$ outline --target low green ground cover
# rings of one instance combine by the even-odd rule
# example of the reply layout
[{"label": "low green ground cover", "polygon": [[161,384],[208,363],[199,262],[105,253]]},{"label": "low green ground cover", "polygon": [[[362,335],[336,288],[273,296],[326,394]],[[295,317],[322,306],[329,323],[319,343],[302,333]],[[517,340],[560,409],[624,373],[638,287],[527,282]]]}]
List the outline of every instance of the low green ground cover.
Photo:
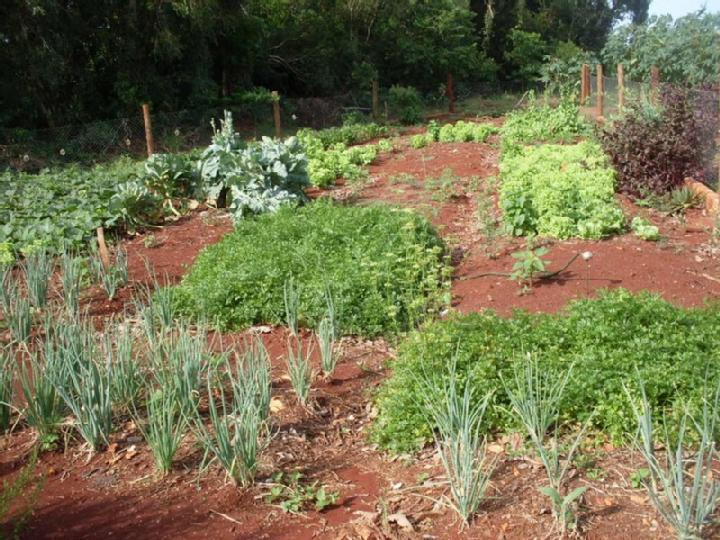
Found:
[{"label": "low green ground cover", "polygon": [[648,293],[635,295],[623,290],[602,293],[599,298],[574,301],[560,314],[533,314],[518,312],[508,318],[502,318],[490,311],[450,317],[427,325],[400,345],[397,358],[390,364],[394,374],[383,384],[377,398],[379,413],[374,429],[374,437],[383,447],[398,451],[413,450],[432,439],[433,426],[429,424],[424,406],[428,393],[439,392],[442,384],[427,386],[423,382],[427,377],[447,380],[453,355],[457,357],[457,382],[462,387],[470,379],[475,399],[480,399],[490,391],[495,392],[484,418],[483,428],[489,432],[512,430],[518,427],[508,409],[509,403],[501,382],[512,377],[514,365],[528,361],[528,355],[536,359],[543,372],[562,374],[572,365],[573,369],[562,401],[563,423],[585,422],[592,414],[591,426],[616,440],[627,441],[636,433],[636,420],[624,389],[625,385],[634,391],[638,379],[643,379],[649,402],[655,410],[667,412],[669,419],[682,414],[684,405],[699,406],[706,377],[713,383],[719,374],[720,336],[717,331],[720,320],[720,305],[684,310]]},{"label": "low green ground cover", "polygon": [[434,230],[425,220],[410,212],[379,205],[370,207],[349,207],[320,201],[298,209],[286,208],[274,213],[238,223],[236,230],[217,244],[208,247],[199,257],[175,292],[179,312],[215,323],[223,329],[238,329],[257,323],[285,323],[284,287],[292,278],[299,293],[299,324],[315,328],[326,312],[326,298],[329,291],[334,301],[343,333],[373,335],[407,330],[423,320],[447,300],[445,280],[448,274],[443,243]]}]

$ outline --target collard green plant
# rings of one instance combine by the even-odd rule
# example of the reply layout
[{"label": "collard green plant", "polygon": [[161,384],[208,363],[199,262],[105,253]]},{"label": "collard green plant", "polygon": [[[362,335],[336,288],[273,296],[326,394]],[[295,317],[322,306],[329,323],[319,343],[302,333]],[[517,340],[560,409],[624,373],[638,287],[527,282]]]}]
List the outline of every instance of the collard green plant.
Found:
[{"label": "collard green plant", "polygon": [[234,131],[231,114],[227,111],[211,144],[203,153],[199,162],[199,172],[201,185],[208,199],[218,205],[223,204],[230,209],[236,221],[251,215],[277,211],[282,205],[299,203],[305,201],[304,188],[308,184],[307,159],[297,138],[292,137],[282,142],[263,137],[260,142],[244,145]]}]

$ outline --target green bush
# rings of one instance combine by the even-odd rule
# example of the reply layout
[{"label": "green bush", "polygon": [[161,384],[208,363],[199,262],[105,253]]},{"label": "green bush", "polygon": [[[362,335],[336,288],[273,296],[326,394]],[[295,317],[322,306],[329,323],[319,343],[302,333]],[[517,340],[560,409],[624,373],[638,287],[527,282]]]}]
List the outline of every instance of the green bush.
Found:
[{"label": "green bush", "polygon": [[349,334],[375,335],[406,330],[423,320],[446,300],[445,278],[449,272],[444,260],[444,245],[431,226],[422,218],[410,212],[382,206],[362,207],[346,207],[320,201],[297,210],[287,209],[239,223],[235,231],[217,244],[206,248],[176,291],[177,311],[193,317],[214,322],[222,329],[238,329],[257,323],[283,324],[285,316],[283,293],[285,282],[292,277],[300,293],[299,310],[300,324],[314,329],[327,313],[326,296],[329,287],[334,300],[343,332]]},{"label": "green bush", "polygon": [[511,233],[517,235],[537,234],[557,238],[577,237],[597,239],[622,230],[624,223],[624,215],[614,199],[615,175],[600,147],[596,143],[584,142],[574,145],[544,145],[523,147],[510,154],[503,154],[500,166],[501,181],[500,192],[500,204],[503,210],[505,223]]},{"label": "green bush", "polygon": [[399,348],[397,359],[392,362],[393,375],[382,386],[377,397],[379,415],[374,426],[373,437],[384,447],[396,451],[414,450],[433,437],[422,405],[431,397],[421,382],[426,375],[448,378],[452,355],[457,354],[458,385],[462,389],[467,379],[471,380],[475,399],[480,399],[490,391],[495,391],[492,402],[485,415],[485,430],[502,431],[518,428],[507,409],[508,399],[502,390],[501,379],[511,377],[514,363],[527,361],[527,354],[534,354],[543,370],[560,373],[574,365],[561,408],[564,422],[583,422],[594,412],[591,425],[619,442],[628,440],[635,434],[636,426],[623,386],[633,387],[638,375],[644,381],[651,404],[657,410],[681,414],[680,402],[699,405],[706,375],[712,380],[718,377],[720,354],[720,305],[691,309],[677,308],[649,292],[635,295],[623,290],[601,293],[598,299],[576,300],[560,314],[531,314],[520,311],[509,318],[502,318],[490,311],[454,316],[428,325],[411,335]]},{"label": "green bush", "polygon": [[591,128],[587,121],[579,114],[578,106],[570,99],[564,98],[556,108],[540,104],[531,95],[529,105],[524,109],[507,114],[505,123],[501,129],[503,153],[511,153],[519,150],[520,145],[542,142],[552,143],[571,142],[582,136],[591,134]]},{"label": "green bush", "polygon": [[390,107],[393,112],[403,124],[409,125],[419,123],[422,119],[423,104],[420,94],[414,87],[394,85],[389,89],[389,99]]}]

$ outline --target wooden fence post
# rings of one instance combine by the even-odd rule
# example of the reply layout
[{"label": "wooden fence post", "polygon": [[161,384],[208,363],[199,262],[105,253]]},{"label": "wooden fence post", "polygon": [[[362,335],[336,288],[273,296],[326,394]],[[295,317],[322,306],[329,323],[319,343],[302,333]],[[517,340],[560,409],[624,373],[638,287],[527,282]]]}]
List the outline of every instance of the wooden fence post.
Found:
[{"label": "wooden fence post", "polygon": [[650,71],[651,85],[651,102],[657,105],[659,96],[660,72],[658,66],[652,66]]},{"label": "wooden fence post", "polygon": [[144,121],[146,143],[148,158],[154,154],[154,140],[152,130],[152,126],[150,113],[149,104],[146,103],[142,105],[142,109]]},{"label": "wooden fence post", "polygon": [[589,66],[587,64],[583,64],[581,70],[581,79],[580,102],[584,106],[589,96],[588,79]]},{"label": "wooden fence post", "polygon": [[600,119],[604,118],[604,83],[603,68],[602,64],[597,64],[597,70],[596,74],[597,80],[597,88],[596,107],[597,117]]},{"label": "wooden fence post", "polygon": [[618,111],[621,112],[623,111],[625,98],[624,91],[624,68],[623,64],[617,64],[617,80],[618,88],[617,86],[618,98]]},{"label": "wooden fence post", "polygon": [[380,115],[379,90],[379,82],[376,78],[372,82],[372,114],[375,119],[379,119]]},{"label": "wooden fence post", "polygon": [[452,73],[448,72],[447,76],[447,80],[446,93],[449,101],[448,105],[448,109],[449,113],[455,113],[455,102],[454,83]]},{"label": "wooden fence post", "polygon": [[280,108],[280,97],[277,91],[272,91],[272,100],[273,114],[275,130],[275,135],[277,138],[281,138],[283,134],[282,130]]}]

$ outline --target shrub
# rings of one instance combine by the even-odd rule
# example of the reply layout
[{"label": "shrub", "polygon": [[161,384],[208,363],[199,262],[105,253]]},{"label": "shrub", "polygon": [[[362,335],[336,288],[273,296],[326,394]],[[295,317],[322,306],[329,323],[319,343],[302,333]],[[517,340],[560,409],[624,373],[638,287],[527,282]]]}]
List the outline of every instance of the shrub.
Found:
[{"label": "shrub", "polygon": [[551,143],[572,142],[581,136],[588,135],[591,131],[590,126],[580,114],[577,104],[567,98],[562,99],[558,107],[553,108],[548,105],[540,105],[531,94],[528,106],[524,109],[508,114],[505,122],[500,131],[502,136],[502,148],[504,153],[511,153],[519,150],[519,145],[541,142]]},{"label": "shrub", "polygon": [[345,207],[326,202],[318,202],[295,211],[289,209],[239,223],[235,231],[217,244],[206,248],[176,291],[176,306],[181,313],[217,323],[222,329],[240,328],[257,323],[283,324],[285,318],[284,285],[292,276],[301,294],[299,301],[299,324],[315,328],[327,311],[327,288],[331,290],[340,325],[346,333],[375,335],[389,331],[402,331],[421,321],[444,300],[443,280],[448,270],[443,261],[444,245],[430,225],[425,220],[410,212],[382,206],[362,207]]},{"label": "shrub", "polygon": [[503,209],[505,224],[513,235],[537,234],[559,238],[579,237],[596,239],[620,231],[624,222],[623,213],[614,200],[615,182],[614,172],[610,169],[600,147],[593,143],[586,142],[570,146],[546,145],[525,147],[502,157],[500,168],[502,181],[500,189],[500,204]]},{"label": "shrub", "polygon": [[713,153],[715,146],[713,131],[717,128],[718,119],[717,106],[714,102],[714,108],[705,106],[702,93],[691,95],[688,91],[668,86],[663,92],[661,110],[655,110],[646,103],[637,103],[631,106],[624,115],[602,133],[602,144],[618,173],[619,191],[634,197],[643,197],[649,194],[662,195],[679,186],[688,175],[701,179],[704,177],[704,167]]},{"label": "shrub", "polygon": [[408,125],[420,122],[422,118],[423,105],[421,97],[419,93],[415,88],[410,86],[406,87],[397,85],[393,85],[389,91],[389,101],[391,109],[401,122]]},{"label": "shrub", "polygon": [[[433,426],[427,421],[423,405],[429,397],[421,379],[427,372],[448,377],[448,363],[457,355],[458,384],[471,380],[475,399],[481,399],[487,392],[502,388],[501,379],[510,380],[517,362],[526,362],[525,352],[534,354],[540,370],[560,376],[573,364],[574,369],[563,394],[561,421],[584,422],[592,415],[590,427],[601,430],[620,442],[635,435],[635,418],[623,388],[636,380],[636,368],[645,384],[648,398],[654,409],[668,413],[668,422],[683,412],[673,409],[680,402],[701,406],[703,384],[707,376],[712,382],[718,375],[720,306],[686,309],[675,307],[649,292],[635,295],[623,290],[602,293],[597,299],[576,300],[560,314],[531,314],[520,311],[510,318],[502,318],[490,311],[452,317],[427,325],[400,345],[397,359],[392,362],[393,375],[382,386],[377,397],[379,416],[374,426],[374,438],[385,447],[397,451],[411,450],[432,439]],[[484,417],[483,429],[503,431],[518,428],[508,409],[509,404],[505,392],[496,391]]]}]

